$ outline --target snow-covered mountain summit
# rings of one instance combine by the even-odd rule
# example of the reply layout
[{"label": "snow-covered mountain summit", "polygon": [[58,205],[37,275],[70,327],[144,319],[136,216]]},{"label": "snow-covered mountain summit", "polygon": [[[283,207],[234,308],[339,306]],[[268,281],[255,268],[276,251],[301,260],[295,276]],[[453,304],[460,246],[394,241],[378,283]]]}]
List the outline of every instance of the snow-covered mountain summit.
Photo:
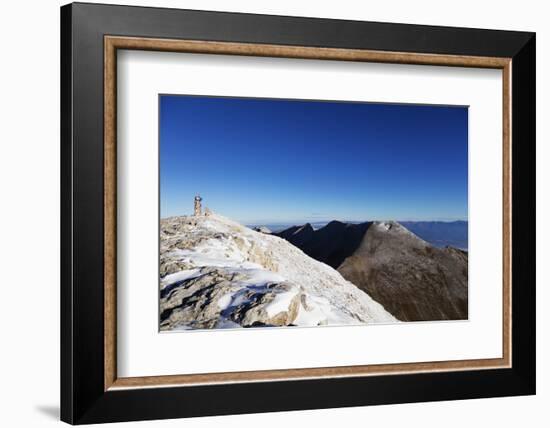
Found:
[{"label": "snow-covered mountain summit", "polygon": [[160,324],[161,330],[204,328],[224,328],[291,325],[299,326],[334,325],[396,322],[395,318],[367,294],[345,279],[333,268],[306,255],[299,249],[282,238],[257,232],[216,214],[205,216],[189,216],[173,217],[161,220],[160,243]]}]

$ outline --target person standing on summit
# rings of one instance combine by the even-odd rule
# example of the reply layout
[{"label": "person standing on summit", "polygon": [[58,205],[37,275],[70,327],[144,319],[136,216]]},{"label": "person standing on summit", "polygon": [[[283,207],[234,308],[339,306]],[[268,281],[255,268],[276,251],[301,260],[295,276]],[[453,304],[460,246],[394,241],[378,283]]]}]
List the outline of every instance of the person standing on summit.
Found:
[{"label": "person standing on summit", "polygon": [[194,199],[194,216],[201,216],[202,210],[201,203],[202,199],[200,195],[196,195]]}]

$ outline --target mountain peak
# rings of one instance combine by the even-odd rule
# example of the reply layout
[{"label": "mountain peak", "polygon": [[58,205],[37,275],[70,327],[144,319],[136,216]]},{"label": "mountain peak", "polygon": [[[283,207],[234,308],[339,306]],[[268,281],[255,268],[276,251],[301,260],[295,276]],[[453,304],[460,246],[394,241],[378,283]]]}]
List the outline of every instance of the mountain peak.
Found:
[{"label": "mountain peak", "polygon": [[301,249],[310,256],[337,269],[344,277],[380,302],[397,318],[404,321],[417,320],[466,319],[468,312],[467,301],[467,253],[458,249],[437,248],[413,233],[396,220],[368,222],[356,224],[333,221],[322,228],[315,231],[307,240],[296,241],[279,234]]},{"label": "mountain peak", "polygon": [[294,233],[292,234],[294,235],[302,233],[306,233],[310,231],[315,231],[310,223],[307,223],[302,226],[298,227]]},{"label": "mountain peak", "polygon": [[336,220],[332,220],[325,225],[324,228],[338,228],[345,227],[347,223],[345,223],[341,221]]},{"label": "mountain peak", "polygon": [[394,316],[403,321],[438,320],[468,319],[468,254],[462,251],[438,248],[425,241],[397,222],[374,222],[367,232],[361,244],[354,253],[349,255],[337,269],[346,278],[383,304]]}]

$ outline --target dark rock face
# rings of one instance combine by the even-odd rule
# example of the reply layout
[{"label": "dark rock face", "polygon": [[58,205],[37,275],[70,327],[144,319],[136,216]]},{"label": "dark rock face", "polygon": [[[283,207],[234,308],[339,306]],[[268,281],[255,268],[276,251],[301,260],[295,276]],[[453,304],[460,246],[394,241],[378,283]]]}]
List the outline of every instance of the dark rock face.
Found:
[{"label": "dark rock face", "polygon": [[338,222],[332,222],[323,228],[313,232],[311,237],[298,244],[285,237],[285,230],[279,235],[300,247],[306,254],[334,267],[348,280],[378,301],[393,315],[399,320],[408,321],[457,320],[468,319],[468,253],[451,247],[437,248],[419,238],[397,222],[373,222],[357,224],[349,224]]}]

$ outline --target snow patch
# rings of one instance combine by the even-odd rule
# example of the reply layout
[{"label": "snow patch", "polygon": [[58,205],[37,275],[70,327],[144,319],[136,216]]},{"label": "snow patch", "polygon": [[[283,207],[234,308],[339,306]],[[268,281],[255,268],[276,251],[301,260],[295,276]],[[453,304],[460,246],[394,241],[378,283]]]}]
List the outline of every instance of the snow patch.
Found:
[{"label": "snow patch", "polygon": [[184,270],[165,276],[161,281],[161,289],[163,289],[167,286],[177,282],[189,280],[200,276],[200,269],[191,269],[189,270]]},{"label": "snow patch", "polygon": [[280,313],[289,311],[289,308],[292,301],[298,293],[298,289],[294,289],[289,291],[276,294],[274,299],[268,304],[264,307],[269,317],[271,318]]},{"label": "snow patch", "polygon": [[233,294],[227,294],[218,299],[218,303],[217,301],[218,306],[222,311],[228,308],[231,303],[233,299]]}]

